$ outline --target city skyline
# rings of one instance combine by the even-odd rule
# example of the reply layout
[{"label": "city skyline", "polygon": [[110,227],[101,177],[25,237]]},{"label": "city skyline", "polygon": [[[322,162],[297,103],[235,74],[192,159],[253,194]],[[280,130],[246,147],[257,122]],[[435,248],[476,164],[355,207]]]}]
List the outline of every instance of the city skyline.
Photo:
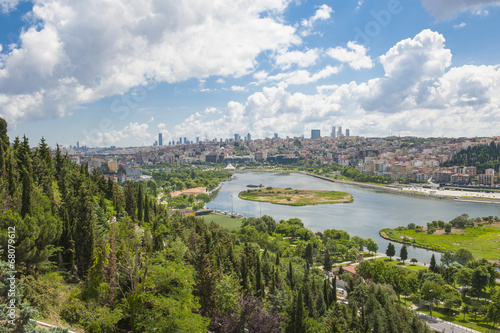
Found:
[{"label": "city skyline", "polygon": [[389,0],[385,2],[347,1],[335,3],[256,0],[250,7],[246,1],[203,1],[196,4],[169,2],[165,6],[154,0],[148,0],[141,4],[124,4],[122,0],[112,0],[105,6],[98,0],[76,3],[51,0],[32,2],[0,0],[0,116],[8,120],[10,137],[26,135],[34,144],[44,136],[48,144],[75,145],[94,147],[117,146],[150,146],[162,132],[164,144],[174,138],[230,138],[237,134],[252,133],[253,139],[264,139],[278,133],[280,137],[300,137],[317,128],[327,136],[334,126],[348,128],[356,135],[367,137],[383,137],[396,133],[402,136],[433,137],[472,137],[497,135],[500,127],[500,43],[500,8],[497,1],[477,0],[456,3],[443,0]]}]

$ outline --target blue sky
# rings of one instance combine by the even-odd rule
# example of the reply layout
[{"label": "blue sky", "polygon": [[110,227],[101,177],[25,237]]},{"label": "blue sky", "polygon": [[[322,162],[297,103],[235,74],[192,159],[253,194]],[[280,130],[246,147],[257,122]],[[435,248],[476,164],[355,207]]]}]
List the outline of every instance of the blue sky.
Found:
[{"label": "blue sky", "polygon": [[322,129],[322,135],[328,135],[333,125],[349,128],[352,135],[368,136],[407,135],[427,137],[491,136],[500,134],[500,0],[390,0],[378,1],[200,0],[182,1],[148,0],[137,2],[121,0],[71,2],[59,0],[20,1],[0,0],[0,115],[9,121],[9,137],[27,135],[35,145],[43,135],[50,144],[101,146],[150,146],[162,131],[164,143],[181,137],[211,139],[251,133],[253,138],[310,135],[310,129]]}]

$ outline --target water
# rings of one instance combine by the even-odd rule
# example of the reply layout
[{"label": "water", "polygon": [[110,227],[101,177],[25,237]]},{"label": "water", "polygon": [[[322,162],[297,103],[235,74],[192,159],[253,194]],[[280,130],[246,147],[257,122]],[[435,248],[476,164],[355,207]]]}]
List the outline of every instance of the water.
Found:
[{"label": "water", "polygon": [[[211,209],[227,210],[242,214],[246,217],[266,215],[272,216],[276,220],[298,217],[302,220],[305,226],[315,232],[327,229],[338,229],[347,231],[351,236],[356,235],[365,238],[372,238],[379,244],[379,252],[384,252],[389,242],[379,236],[379,230],[386,227],[393,228],[400,226],[406,226],[412,222],[418,225],[424,225],[428,222],[435,220],[442,220],[447,222],[459,215],[466,213],[471,217],[486,216],[500,216],[500,205],[495,204],[460,202],[449,199],[443,199],[404,195],[352,185],[331,182],[298,173],[272,172],[238,172],[235,179],[224,182],[221,188],[207,205]],[[331,190],[347,192],[353,195],[354,202],[345,204],[327,204],[299,207],[249,201],[238,198],[238,193],[248,189],[247,184],[261,184],[267,186],[300,189]],[[429,263],[431,257],[434,253],[439,264],[440,254],[435,252],[413,247],[408,247],[408,258],[416,258],[420,261]],[[396,255],[398,255],[401,245],[396,243]]]}]

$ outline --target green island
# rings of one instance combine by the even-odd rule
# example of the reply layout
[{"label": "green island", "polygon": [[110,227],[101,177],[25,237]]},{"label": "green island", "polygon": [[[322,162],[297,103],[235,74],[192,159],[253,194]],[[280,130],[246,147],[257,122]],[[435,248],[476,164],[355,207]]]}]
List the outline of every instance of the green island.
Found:
[{"label": "green island", "polygon": [[239,197],[242,199],[254,201],[267,202],[284,205],[297,206],[336,203],[349,203],[353,201],[353,198],[351,194],[345,192],[316,190],[300,190],[289,188],[278,188],[268,187],[264,189],[248,190],[239,193]]},{"label": "green island", "polygon": [[455,252],[460,249],[465,249],[471,252],[474,258],[495,261],[500,260],[500,219],[496,216],[469,218],[467,214],[463,214],[446,223],[442,221],[434,221],[427,223],[427,226],[419,226],[411,223],[406,227],[398,227],[394,229],[387,228],[380,231],[382,237],[396,242],[410,244],[415,246],[442,252]]}]

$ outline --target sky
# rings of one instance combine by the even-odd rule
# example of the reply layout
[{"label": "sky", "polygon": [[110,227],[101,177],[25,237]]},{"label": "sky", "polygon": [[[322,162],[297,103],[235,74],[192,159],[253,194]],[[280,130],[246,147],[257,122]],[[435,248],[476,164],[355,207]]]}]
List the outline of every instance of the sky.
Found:
[{"label": "sky", "polygon": [[330,135],[332,126],[348,128],[352,136],[383,137],[391,135],[427,137],[478,137],[500,135],[500,0],[347,0],[325,1],[289,0],[85,0],[38,0],[32,1],[0,0],[0,116],[7,120],[9,138],[26,135],[35,146],[43,136],[50,145],[124,146],[151,146],[161,132],[164,144],[185,137],[190,141],[250,135],[254,138],[310,136],[312,129],[320,129],[322,136]]}]

